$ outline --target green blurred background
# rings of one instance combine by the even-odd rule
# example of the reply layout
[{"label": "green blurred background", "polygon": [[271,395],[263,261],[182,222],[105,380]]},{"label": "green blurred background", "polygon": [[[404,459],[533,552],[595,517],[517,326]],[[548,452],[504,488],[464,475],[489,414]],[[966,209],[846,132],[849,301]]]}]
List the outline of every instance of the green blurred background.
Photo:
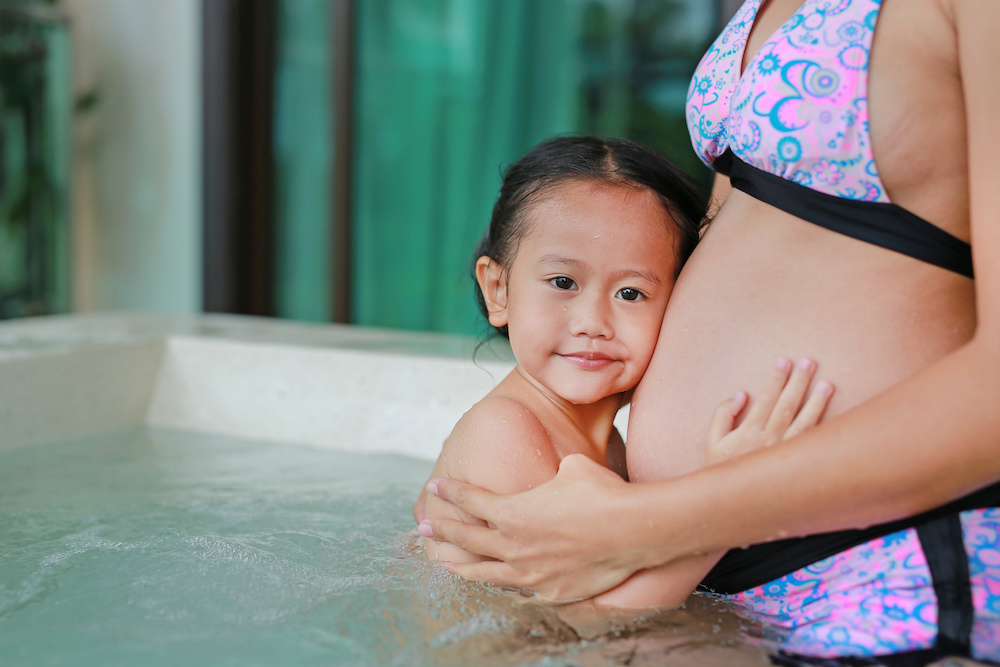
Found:
[{"label": "green blurred background", "polygon": [[[335,320],[373,326],[472,334],[484,331],[475,313],[468,270],[474,245],[485,229],[504,167],[547,136],[576,132],[630,137],[655,147],[705,183],[709,176],[690,149],[683,114],[688,81],[701,54],[735,8],[725,0],[75,0],[54,2],[0,1],[0,54],[11,54],[31,23],[41,33],[44,110],[4,104],[0,197],[0,318],[68,311],[140,309],[173,312],[235,312],[320,322]],[[31,167],[23,149],[26,121],[35,129],[49,183],[30,221],[12,202]],[[12,100],[16,81],[31,63],[0,60],[0,100]]]}]

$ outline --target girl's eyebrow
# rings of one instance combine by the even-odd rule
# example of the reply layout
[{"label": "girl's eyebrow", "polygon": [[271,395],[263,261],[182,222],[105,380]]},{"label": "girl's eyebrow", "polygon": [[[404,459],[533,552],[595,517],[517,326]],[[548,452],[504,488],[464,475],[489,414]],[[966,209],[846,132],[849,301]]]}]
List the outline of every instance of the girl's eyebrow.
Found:
[{"label": "girl's eyebrow", "polygon": [[[663,280],[651,272],[634,269],[622,269],[611,274],[612,279],[616,281],[634,277],[648,282],[654,284],[659,284]],[[572,267],[572,268],[583,269],[587,268],[587,263],[578,259],[568,258],[553,254],[546,254],[539,259],[539,264],[554,264]]]},{"label": "girl's eyebrow", "polygon": [[540,258],[539,263],[544,264],[556,264],[567,265],[577,267],[585,267],[586,263],[580,260],[568,258],[553,254],[546,254]]}]

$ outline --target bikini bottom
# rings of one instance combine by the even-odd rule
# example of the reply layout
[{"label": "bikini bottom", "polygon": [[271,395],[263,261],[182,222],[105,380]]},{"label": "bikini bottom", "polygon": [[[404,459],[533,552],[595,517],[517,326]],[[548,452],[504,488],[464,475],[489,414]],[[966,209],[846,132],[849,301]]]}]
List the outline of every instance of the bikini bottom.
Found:
[{"label": "bikini bottom", "polygon": [[1000,483],[943,507],[910,519],[860,531],[848,531],[760,545],[728,553],[703,582],[702,588],[737,603],[751,617],[778,631],[784,651],[775,660],[840,659],[842,665],[889,664],[895,665],[921,664],[935,656],[960,656],[1000,662],[1000,508]]},{"label": "bikini bottom", "polygon": [[[778,667],[923,667],[952,656],[938,648],[933,648],[883,656],[863,657],[823,658],[796,655],[784,652],[780,652],[770,657],[772,664]],[[998,664],[990,662],[985,664]]]}]

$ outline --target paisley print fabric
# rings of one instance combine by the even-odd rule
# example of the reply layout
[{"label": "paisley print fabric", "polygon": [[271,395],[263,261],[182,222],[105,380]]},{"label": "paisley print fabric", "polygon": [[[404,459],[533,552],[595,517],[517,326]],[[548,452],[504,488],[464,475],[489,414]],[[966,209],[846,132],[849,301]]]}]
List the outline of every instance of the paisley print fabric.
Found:
[{"label": "paisley print fabric", "polygon": [[[790,653],[821,657],[881,655],[933,648],[937,633],[937,607],[933,584],[916,530],[909,529],[867,542],[768,583],[735,595],[721,596],[738,604],[752,617],[780,631],[783,649]],[[972,639],[974,658],[1000,661],[1000,509],[965,511],[961,516],[964,544],[968,557],[975,615]]]},{"label": "paisley print fabric", "polygon": [[979,659],[1000,663],[1000,509],[993,508],[976,512],[963,513],[963,539],[969,563],[972,596],[975,615],[972,636],[973,656]]},{"label": "paisley print fabric", "polygon": [[700,62],[687,94],[687,121],[695,150],[709,167],[729,147],[738,158],[760,169],[824,193],[847,199],[889,202],[873,160],[868,129],[867,85],[869,56],[881,0],[808,0],[759,50],[740,73],[748,36],[763,0],[747,0]]}]

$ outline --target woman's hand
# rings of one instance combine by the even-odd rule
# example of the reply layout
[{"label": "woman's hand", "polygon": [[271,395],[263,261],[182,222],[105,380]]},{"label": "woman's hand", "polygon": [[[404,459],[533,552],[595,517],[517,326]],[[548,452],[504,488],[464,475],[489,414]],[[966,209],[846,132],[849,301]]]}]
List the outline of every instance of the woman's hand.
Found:
[{"label": "woman's hand", "polygon": [[796,436],[819,422],[833,394],[834,386],[825,380],[817,383],[812,393],[806,396],[816,369],[816,362],[804,358],[795,366],[787,359],[779,359],[759,396],[750,403],[750,408],[741,424],[734,428],[737,419],[747,405],[749,397],[742,391],[719,405],[714,414],[707,438],[707,464],[714,464]]},{"label": "woman's hand", "polygon": [[[474,486],[448,479],[432,479],[428,485],[428,491],[471,515],[486,520],[491,528],[448,519],[423,520],[418,528],[421,534],[496,560],[468,564],[439,563],[461,577],[504,586],[531,590],[550,601],[566,601],[590,598],[619,584],[636,571],[648,566],[640,549],[632,550],[619,540],[630,533],[622,528],[630,513],[619,505],[629,494],[630,485],[613,472],[582,455],[571,455],[563,459],[556,478],[530,491],[510,496],[499,496]],[[594,521],[599,516],[615,516],[615,521]]]},{"label": "woman's hand", "polygon": [[412,510],[414,518],[418,524],[422,521],[425,515],[425,509],[427,494],[426,486],[420,493],[417,500],[416,500]]}]

